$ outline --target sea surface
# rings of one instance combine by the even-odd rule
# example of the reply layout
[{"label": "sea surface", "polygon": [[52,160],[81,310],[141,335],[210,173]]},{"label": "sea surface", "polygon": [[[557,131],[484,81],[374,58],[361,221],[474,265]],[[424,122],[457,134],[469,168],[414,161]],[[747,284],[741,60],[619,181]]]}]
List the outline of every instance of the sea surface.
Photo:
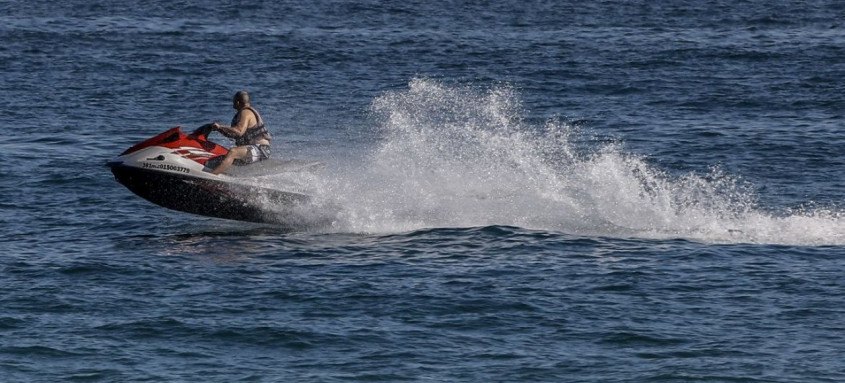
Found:
[{"label": "sea surface", "polygon": [[[838,1],[254,1],[11,1],[0,1],[0,109],[5,120],[0,155],[0,382],[845,382],[845,3]],[[307,191],[313,201],[291,215],[293,229],[190,215],[158,207],[136,196],[115,181],[105,163],[136,142],[174,126],[190,129],[212,121],[230,121],[232,94],[247,89],[272,131],[275,158],[325,162],[323,170],[281,173],[264,181],[272,187],[295,184]]]}]

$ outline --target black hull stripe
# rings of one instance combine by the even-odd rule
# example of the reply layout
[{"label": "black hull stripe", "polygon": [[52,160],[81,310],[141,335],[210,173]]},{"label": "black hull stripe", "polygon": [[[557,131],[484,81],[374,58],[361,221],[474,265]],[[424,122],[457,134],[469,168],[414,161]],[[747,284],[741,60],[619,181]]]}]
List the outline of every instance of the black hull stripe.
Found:
[{"label": "black hull stripe", "polygon": [[174,210],[205,216],[251,222],[281,224],[287,223],[284,212],[294,206],[309,201],[308,196],[302,194],[244,185],[240,185],[223,181],[211,180],[164,172],[118,165],[112,165],[111,170],[117,180],[135,194],[157,205]]}]

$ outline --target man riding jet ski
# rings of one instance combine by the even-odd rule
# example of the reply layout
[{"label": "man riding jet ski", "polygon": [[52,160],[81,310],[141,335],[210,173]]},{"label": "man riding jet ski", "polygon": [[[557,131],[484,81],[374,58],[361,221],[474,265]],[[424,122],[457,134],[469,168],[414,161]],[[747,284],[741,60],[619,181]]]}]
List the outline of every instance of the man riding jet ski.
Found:
[{"label": "man riding jet ski", "polygon": [[[307,202],[310,198],[302,192],[302,187],[291,182],[280,187],[281,180],[274,180],[272,188],[268,188],[256,178],[242,178],[221,173],[227,171],[233,163],[237,165],[255,163],[269,158],[270,135],[257,111],[251,106],[246,92],[238,92],[233,99],[233,105],[238,111],[232,122],[232,126],[222,126],[216,123],[208,124],[188,134],[175,127],[131,147],[107,164],[118,181],[134,193],[149,201],[167,208],[201,215],[238,220],[292,225],[290,211],[294,206]],[[207,135],[214,129],[235,140],[236,146],[229,150],[222,146],[208,140]],[[290,163],[304,170],[315,163],[305,163],[294,161],[285,161],[290,169]]]}]

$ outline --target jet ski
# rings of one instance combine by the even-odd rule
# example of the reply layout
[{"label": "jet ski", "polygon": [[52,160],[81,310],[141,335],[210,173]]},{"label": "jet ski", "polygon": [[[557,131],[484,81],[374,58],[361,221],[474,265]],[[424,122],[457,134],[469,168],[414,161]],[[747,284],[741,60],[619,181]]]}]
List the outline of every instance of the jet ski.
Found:
[{"label": "jet ski", "polygon": [[[279,190],[263,186],[253,177],[240,177],[223,174],[216,175],[209,172],[228,154],[228,148],[208,140],[208,135],[211,131],[210,125],[206,125],[189,134],[184,133],[180,127],[174,127],[129,148],[107,164],[117,181],[142,198],[166,208],[205,216],[260,223],[291,224],[288,212],[310,200],[309,196],[297,190]],[[247,169],[254,165],[240,166]]]}]

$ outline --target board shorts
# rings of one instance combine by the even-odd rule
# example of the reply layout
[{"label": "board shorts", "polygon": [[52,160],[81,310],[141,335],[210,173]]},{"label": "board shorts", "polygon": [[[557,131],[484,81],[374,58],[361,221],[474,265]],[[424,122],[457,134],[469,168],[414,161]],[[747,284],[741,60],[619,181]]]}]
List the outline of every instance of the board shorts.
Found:
[{"label": "board shorts", "polygon": [[263,145],[253,144],[249,145],[246,145],[249,156],[240,160],[244,164],[250,164],[264,160],[269,159],[271,154],[270,147],[269,145]]}]

